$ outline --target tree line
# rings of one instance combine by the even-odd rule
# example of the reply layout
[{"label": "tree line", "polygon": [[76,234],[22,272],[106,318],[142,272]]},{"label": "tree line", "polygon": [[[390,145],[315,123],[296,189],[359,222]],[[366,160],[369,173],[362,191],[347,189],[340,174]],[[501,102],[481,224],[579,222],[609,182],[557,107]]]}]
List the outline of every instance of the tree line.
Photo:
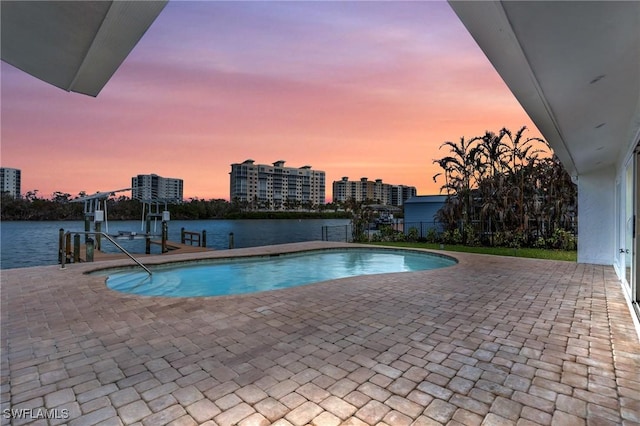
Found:
[{"label": "tree line", "polygon": [[[168,205],[167,208],[173,220],[221,219],[235,219],[250,218],[254,219],[285,218],[325,218],[346,217],[345,213],[337,211],[341,207],[333,203],[320,206],[308,206],[307,211],[256,211],[248,209],[246,205],[235,200],[231,202],[223,199],[208,199],[191,198],[181,203]],[[0,208],[0,220],[46,221],[67,220],[84,220],[83,202],[74,202],[84,197],[88,193],[82,192],[75,197],[68,193],[55,191],[49,199],[41,197],[38,190],[33,190],[25,193],[23,197],[14,198],[7,192],[2,193]],[[143,203],[123,195],[118,197],[113,196],[107,199],[106,209],[109,220],[132,220],[141,219],[143,214]]]},{"label": "tree line", "polygon": [[443,170],[432,177],[435,182],[442,182],[440,192],[447,196],[445,204],[438,212],[436,217],[445,227],[443,238],[452,242],[473,245],[499,245],[575,249],[575,232],[577,228],[577,187],[555,154],[543,139],[525,136],[526,126],[513,133],[504,127],[497,133],[486,131],[484,135],[467,139],[463,137],[457,142],[445,141],[440,148],[448,148],[448,154],[434,161]]}]

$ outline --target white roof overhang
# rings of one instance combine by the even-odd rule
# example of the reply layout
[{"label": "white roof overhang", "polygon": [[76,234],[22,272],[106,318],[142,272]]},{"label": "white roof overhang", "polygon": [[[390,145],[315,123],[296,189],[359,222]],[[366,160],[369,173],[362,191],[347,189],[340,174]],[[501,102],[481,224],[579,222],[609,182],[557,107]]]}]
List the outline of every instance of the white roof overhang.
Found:
[{"label": "white roof overhang", "polygon": [[8,1],[2,0],[1,4],[1,54],[2,60],[42,80],[65,90],[96,96],[115,72],[166,5],[167,0],[153,1]]},{"label": "white roof overhang", "polygon": [[596,1],[508,1],[504,2],[472,1],[449,1],[451,6],[568,170],[573,176],[617,164],[630,146],[638,141],[640,128],[640,2]]}]

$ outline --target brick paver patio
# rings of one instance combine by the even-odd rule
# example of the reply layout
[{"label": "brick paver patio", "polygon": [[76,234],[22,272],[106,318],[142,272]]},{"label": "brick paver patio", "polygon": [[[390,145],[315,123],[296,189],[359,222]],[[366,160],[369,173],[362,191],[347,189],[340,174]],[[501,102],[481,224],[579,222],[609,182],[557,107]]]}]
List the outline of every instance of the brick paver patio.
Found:
[{"label": "brick paver patio", "polygon": [[[106,289],[103,278],[81,274],[99,264],[87,264],[2,270],[2,424],[136,425],[436,425],[640,425],[640,344],[620,286],[612,267],[455,253],[461,263],[449,268],[423,272],[357,277],[253,295],[185,299],[131,296]],[[304,243],[232,251],[239,254],[257,253],[341,245],[329,243]],[[184,259],[230,255],[230,251],[181,255]]]}]

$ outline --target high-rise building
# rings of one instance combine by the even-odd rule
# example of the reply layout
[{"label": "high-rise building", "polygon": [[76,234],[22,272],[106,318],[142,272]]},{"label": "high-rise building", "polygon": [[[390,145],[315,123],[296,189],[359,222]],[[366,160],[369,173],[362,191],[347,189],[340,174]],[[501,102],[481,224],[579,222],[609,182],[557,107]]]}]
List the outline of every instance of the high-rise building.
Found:
[{"label": "high-rise building", "polygon": [[17,198],[21,196],[21,169],[7,168],[2,167],[4,168],[0,168],[0,190],[4,193],[9,193],[12,197]]},{"label": "high-rise building", "polygon": [[181,202],[183,199],[183,180],[174,178],[166,178],[153,174],[141,175],[143,174],[132,177],[132,198],[140,200],[144,202]]},{"label": "high-rise building", "polygon": [[343,177],[341,180],[333,182],[333,202],[344,202],[350,199],[357,201],[370,201],[377,204],[397,206],[402,206],[404,201],[416,195],[416,188],[412,186],[384,184],[381,178],[371,181],[364,177],[357,181],[349,181],[348,177]]},{"label": "high-rise building", "polygon": [[275,210],[306,208],[325,203],[325,172],[312,169],[310,165],[297,168],[284,166],[285,161],[277,161],[270,165],[262,164],[255,164],[254,160],[247,160],[241,163],[235,163],[231,165],[230,180],[230,195],[231,201],[246,203],[248,208]]},{"label": "high-rise building", "polygon": [[402,185],[390,185],[390,204],[394,206],[403,206],[405,201],[413,197],[417,196],[417,192],[416,188],[412,186]]}]

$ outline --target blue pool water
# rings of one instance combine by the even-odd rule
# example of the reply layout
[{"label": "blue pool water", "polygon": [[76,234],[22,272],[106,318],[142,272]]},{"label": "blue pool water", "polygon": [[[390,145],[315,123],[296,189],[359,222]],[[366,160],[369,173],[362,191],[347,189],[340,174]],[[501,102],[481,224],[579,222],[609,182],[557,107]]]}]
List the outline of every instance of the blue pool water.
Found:
[{"label": "blue pool water", "polygon": [[169,266],[165,265],[152,268],[152,277],[138,268],[100,271],[95,273],[108,276],[106,283],[109,288],[121,292],[142,295],[181,297],[230,295],[265,291],[285,288],[352,276],[384,273],[416,271],[445,267],[457,263],[454,259],[446,257],[413,251],[393,250],[344,249],[342,250],[328,250],[245,258],[223,259]]}]

